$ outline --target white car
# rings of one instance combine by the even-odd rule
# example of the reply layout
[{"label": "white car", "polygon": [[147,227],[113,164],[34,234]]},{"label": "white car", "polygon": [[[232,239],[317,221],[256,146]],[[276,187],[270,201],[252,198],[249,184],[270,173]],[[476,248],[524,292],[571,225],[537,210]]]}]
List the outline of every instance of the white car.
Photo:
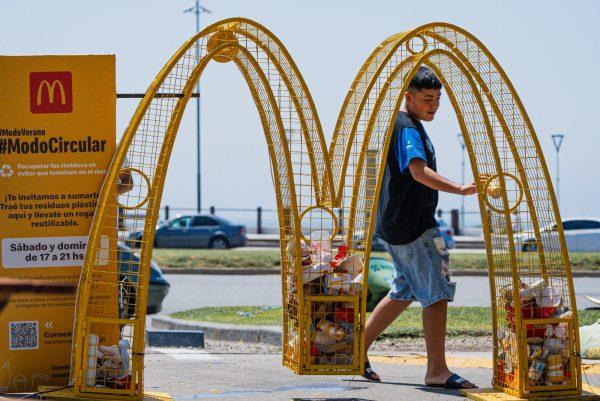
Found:
[{"label": "white car", "polygon": [[[569,218],[563,220],[563,228],[568,251],[573,252],[600,252],[600,219],[596,218]],[[541,238],[544,249],[550,251],[559,249],[557,229],[556,225],[541,228]],[[536,251],[537,247],[534,234],[531,230],[515,234],[515,246],[518,250],[527,251]]]}]

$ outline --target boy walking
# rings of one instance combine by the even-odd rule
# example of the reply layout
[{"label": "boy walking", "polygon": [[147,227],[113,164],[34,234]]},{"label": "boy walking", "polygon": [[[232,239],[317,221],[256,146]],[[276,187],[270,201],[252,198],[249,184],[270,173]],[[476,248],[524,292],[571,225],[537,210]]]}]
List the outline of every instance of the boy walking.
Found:
[{"label": "boy walking", "polygon": [[[435,219],[435,213],[438,201],[438,190],[461,195],[470,195],[476,193],[475,184],[462,185],[448,180],[436,172],[435,152],[421,121],[432,121],[439,106],[442,84],[429,68],[422,66],[410,82],[402,111],[398,113],[390,143],[378,205],[376,234],[384,240],[395,265],[395,277],[388,296],[378,304],[366,325],[366,350],[385,329],[415,300],[423,305],[423,323],[428,361],[425,382],[426,386],[453,389],[474,388],[474,384],[450,371],[446,365],[445,350],[447,303],[453,300],[456,284],[449,279],[449,255]],[[379,377],[372,369],[367,359],[363,376],[369,380],[380,381]]]}]

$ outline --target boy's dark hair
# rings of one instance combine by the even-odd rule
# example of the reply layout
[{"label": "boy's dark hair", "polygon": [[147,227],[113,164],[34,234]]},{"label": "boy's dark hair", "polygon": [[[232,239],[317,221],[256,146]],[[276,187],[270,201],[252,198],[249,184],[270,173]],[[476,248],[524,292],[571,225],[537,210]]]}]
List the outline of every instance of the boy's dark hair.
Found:
[{"label": "boy's dark hair", "polygon": [[442,84],[441,82],[431,69],[425,66],[420,66],[418,71],[413,77],[409,85],[408,89],[412,91],[420,91],[424,89],[442,89]]}]

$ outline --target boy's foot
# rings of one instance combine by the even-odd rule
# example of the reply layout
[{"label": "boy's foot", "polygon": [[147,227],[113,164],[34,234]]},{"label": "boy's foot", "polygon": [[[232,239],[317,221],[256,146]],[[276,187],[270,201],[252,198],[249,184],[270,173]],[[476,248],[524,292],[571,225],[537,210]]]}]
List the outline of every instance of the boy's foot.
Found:
[{"label": "boy's foot", "polygon": [[366,358],[364,368],[363,377],[370,381],[380,382],[381,380],[378,374],[373,371],[371,367],[370,362]]},{"label": "boy's foot", "polygon": [[445,383],[426,383],[426,386],[429,387],[449,389],[466,389],[477,388],[477,386],[469,381],[465,379],[457,374],[452,374],[446,381]]}]

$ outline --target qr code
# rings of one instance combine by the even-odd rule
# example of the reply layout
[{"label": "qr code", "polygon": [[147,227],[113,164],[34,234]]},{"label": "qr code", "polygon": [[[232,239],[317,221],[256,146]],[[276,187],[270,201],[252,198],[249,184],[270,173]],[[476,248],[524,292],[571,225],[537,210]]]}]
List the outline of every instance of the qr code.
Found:
[{"label": "qr code", "polygon": [[9,336],[10,350],[30,350],[39,348],[39,334],[38,321],[21,321],[17,322],[9,322]]}]

